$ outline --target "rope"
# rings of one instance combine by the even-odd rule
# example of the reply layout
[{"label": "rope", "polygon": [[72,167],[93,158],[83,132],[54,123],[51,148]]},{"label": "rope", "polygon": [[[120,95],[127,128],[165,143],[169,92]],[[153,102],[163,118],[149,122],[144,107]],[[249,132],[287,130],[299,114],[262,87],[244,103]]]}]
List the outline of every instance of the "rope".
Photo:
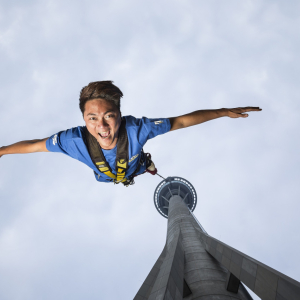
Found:
[{"label": "rope", "polygon": [[155,174],[157,175],[165,180],[166,178],[163,177],[157,173]]}]

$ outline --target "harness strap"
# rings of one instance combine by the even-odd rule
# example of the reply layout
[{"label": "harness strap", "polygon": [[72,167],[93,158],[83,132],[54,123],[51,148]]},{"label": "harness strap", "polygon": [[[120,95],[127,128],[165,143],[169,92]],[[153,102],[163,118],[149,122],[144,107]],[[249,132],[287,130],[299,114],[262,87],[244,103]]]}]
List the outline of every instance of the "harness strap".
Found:
[{"label": "harness strap", "polygon": [[129,161],[128,152],[128,147],[129,143],[126,128],[126,120],[123,118],[120,126],[117,144],[116,164],[116,168],[117,174],[115,175],[112,171],[104,156],[102,149],[97,140],[86,128],[86,135],[87,147],[90,155],[93,162],[101,173],[103,173],[109,177],[116,183],[120,183],[120,182],[124,183],[129,180],[125,177],[126,170],[128,169],[128,159]]}]

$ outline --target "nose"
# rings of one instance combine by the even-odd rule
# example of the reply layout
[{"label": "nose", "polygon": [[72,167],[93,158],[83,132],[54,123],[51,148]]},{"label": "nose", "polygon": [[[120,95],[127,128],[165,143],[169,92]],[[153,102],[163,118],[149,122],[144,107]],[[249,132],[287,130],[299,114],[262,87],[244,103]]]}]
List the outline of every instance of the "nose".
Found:
[{"label": "nose", "polygon": [[104,128],[108,126],[108,125],[105,119],[103,118],[99,118],[97,123],[97,127],[100,128]]}]

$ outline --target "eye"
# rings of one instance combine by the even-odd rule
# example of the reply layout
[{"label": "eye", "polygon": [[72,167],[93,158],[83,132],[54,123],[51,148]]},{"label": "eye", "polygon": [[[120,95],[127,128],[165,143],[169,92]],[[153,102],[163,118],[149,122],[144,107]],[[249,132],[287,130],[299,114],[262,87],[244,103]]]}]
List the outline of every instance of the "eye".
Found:
[{"label": "eye", "polygon": [[88,120],[92,120],[92,121],[96,120],[96,117],[92,117]]},{"label": "eye", "polygon": [[107,119],[108,119],[114,116],[112,115],[114,114],[110,114],[104,117]]}]

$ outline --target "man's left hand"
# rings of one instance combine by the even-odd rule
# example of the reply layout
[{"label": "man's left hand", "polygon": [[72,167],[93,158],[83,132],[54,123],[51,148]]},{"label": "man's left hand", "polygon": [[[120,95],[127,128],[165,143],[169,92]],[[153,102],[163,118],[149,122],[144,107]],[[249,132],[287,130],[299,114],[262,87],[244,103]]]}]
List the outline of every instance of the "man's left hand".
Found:
[{"label": "man's left hand", "polygon": [[235,108],[227,109],[229,108],[224,108],[221,110],[225,110],[228,117],[233,118],[240,118],[240,117],[244,118],[248,117],[248,116],[247,112],[256,111],[261,111],[262,109],[258,107],[240,107],[239,108]]}]

